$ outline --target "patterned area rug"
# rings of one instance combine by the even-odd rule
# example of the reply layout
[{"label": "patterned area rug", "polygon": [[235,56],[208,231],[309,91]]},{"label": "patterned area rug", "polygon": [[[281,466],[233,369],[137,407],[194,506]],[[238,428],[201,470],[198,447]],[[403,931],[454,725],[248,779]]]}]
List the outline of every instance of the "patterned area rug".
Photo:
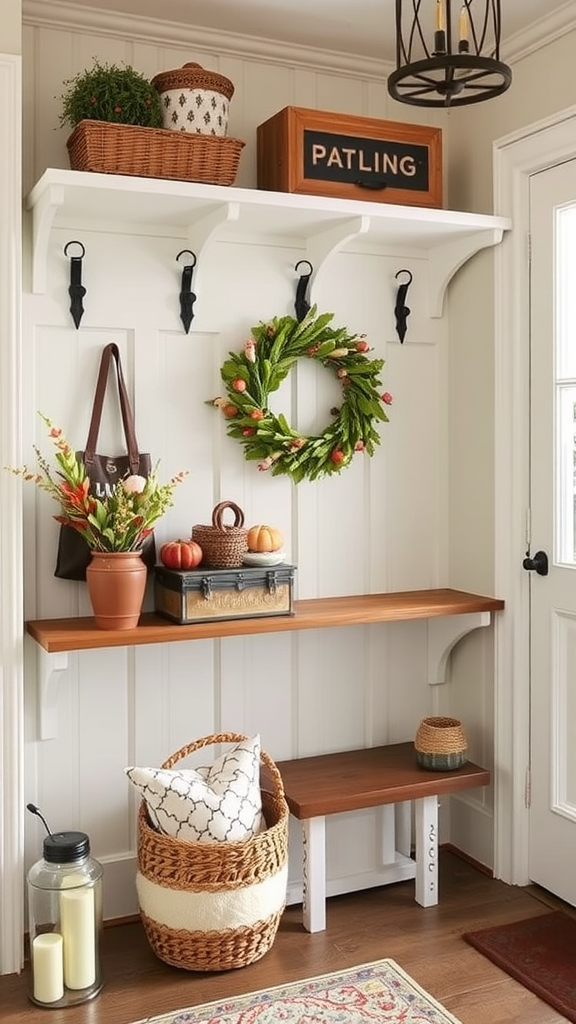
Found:
[{"label": "patterned area rug", "polygon": [[367,1021],[382,1024],[461,1024],[458,1020],[429,995],[392,960],[386,959],[343,971],[203,1005],[148,1019],[155,1024],[279,1024],[320,1024],[362,1024]]},{"label": "patterned area rug", "polygon": [[529,919],[501,926],[464,934],[463,938],[510,975],[570,1020],[576,1024],[576,920],[561,912],[550,912]]}]

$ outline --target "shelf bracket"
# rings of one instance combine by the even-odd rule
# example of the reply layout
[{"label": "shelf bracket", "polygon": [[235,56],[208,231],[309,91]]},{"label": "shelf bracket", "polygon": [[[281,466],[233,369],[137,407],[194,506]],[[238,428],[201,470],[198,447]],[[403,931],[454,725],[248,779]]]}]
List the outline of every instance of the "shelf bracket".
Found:
[{"label": "shelf bracket", "polygon": [[314,276],[311,283],[311,290],[318,282],[319,277],[326,263],[331,256],[339,251],[349,242],[359,236],[366,234],[369,230],[371,220],[369,216],[360,216],[345,220],[328,229],[319,232],[308,238],[306,250],[307,258],[314,268]]},{"label": "shelf bracket", "polygon": [[32,263],[32,291],[36,294],[45,294],[47,286],[47,273],[48,251],[50,236],[57,210],[64,204],[65,196],[65,189],[63,185],[51,185],[46,189],[32,209],[33,256]]},{"label": "shelf bracket", "polygon": [[61,676],[68,668],[68,652],[48,653],[41,645],[37,645],[38,727],[39,740],[55,739],[57,733],[57,695]]},{"label": "shelf bracket", "polygon": [[240,206],[239,202],[227,202],[220,205],[215,209],[194,221],[189,225],[187,235],[189,244],[199,260],[202,250],[218,233],[222,225],[239,220]]},{"label": "shelf bracket", "polygon": [[491,620],[491,612],[477,612],[473,613],[436,618],[427,620],[427,661],[428,683],[434,685],[445,682],[448,659],[453,647],[466,635],[475,629],[488,626]]},{"label": "shelf bracket", "polygon": [[195,269],[195,290],[197,294],[202,294],[201,281],[203,274],[202,252],[213,240],[217,238],[221,228],[226,224],[238,221],[240,213],[240,204],[236,202],[224,202],[215,209],[196,220],[189,225],[187,233],[188,244],[196,256],[197,261]]},{"label": "shelf bracket", "polygon": [[498,245],[503,237],[503,228],[495,228],[475,233],[462,239],[436,246],[430,253],[428,273],[429,277],[429,315],[434,318],[440,318],[443,313],[444,296],[449,283],[457,271],[474,255],[482,249]]}]

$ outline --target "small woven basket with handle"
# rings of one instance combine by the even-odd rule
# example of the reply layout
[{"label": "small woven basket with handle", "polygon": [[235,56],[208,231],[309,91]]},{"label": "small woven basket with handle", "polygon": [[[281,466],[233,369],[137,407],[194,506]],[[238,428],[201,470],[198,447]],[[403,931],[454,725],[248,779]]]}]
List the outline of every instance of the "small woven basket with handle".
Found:
[{"label": "small woven basket with handle", "polygon": [[[202,565],[217,568],[236,568],[242,565],[244,555],[248,549],[247,537],[248,532],[244,525],[244,513],[238,505],[230,501],[223,501],[215,506],[212,515],[212,525],[194,525],[192,531],[192,539],[199,544],[203,551]],[[224,524],[223,517],[226,510],[231,510],[234,515],[234,522],[231,526]]]},{"label": "small woven basket with handle", "polygon": [[453,770],[462,766],[467,760],[467,742],[461,722],[456,718],[438,716],[425,718],[420,722],[414,742],[417,762],[420,766],[430,770]]},{"label": "small woven basket with handle", "polygon": [[[240,841],[200,842],[181,840],[155,830],[150,823],[144,800],[138,814],[138,863],[137,886],[142,921],[150,945],[159,958],[172,966],[195,971],[221,971],[245,966],[261,958],[272,946],[285,905],[287,878],[289,812],[279,771],[269,754],[261,750],[261,762],[266,770],[266,789],[262,789],[262,805],[267,827],[265,831]],[[209,744],[236,743],[248,737],[234,733],[208,735],[184,747],[163,763],[162,768],[170,769],[180,760]]]}]

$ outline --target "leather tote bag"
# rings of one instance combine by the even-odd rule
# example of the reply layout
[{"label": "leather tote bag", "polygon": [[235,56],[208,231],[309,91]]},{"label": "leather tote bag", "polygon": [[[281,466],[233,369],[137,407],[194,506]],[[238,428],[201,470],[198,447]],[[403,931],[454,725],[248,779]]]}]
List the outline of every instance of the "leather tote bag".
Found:
[{"label": "leather tote bag", "polygon": [[[90,492],[97,498],[104,498],[124,476],[135,474],[146,477],[151,473],[152,463],[150,453],[139,453],[135,431],[134,420],[125,383],[118,346],[114,343],[110,343],[103,349],[97,382],[90,425],[85,450],[76,454],[84,462],[90,481]],[[96,452],[105,396],[110,374],[110,366],[113,361],[126,447],[126,452],[119,455],[103,455]],[[79,581],[86,580],[86,568],[92,558],[87,542],[71,527],[62,524],[59,535],[56,567],[54,575],[58,578]],[[142,551],[142,557],[149,571],[154,567],[156,557],[154,537],[152,533],[145,541]]]}]

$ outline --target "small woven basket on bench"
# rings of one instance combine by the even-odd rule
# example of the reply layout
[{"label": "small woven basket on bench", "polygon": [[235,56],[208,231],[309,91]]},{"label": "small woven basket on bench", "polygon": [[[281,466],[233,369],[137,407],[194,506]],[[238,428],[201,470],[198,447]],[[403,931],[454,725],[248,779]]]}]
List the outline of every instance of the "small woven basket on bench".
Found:
[{"label": "small woven basket on bench", "polygon": [[67,141],[70,166],[72,170],[172,179],[232,186],[236,177],[240,155],[244,142],[234,138],[176,132],[161,128],[151,128],[107,122],[84,120],[77,124]]},{"label": "small woven basket on bench", "polygon": [[[247,539],[248,531],[244,527],[244,513],[238,505],[230,501],[223,501],[215,506],[212,515],[212,525],[194,525],[192,531],[192,539],[200,545],[203,554],[202,565],[217,568],[236,568],[242,565],[244,555],[248,548]],[[226,525],[223,521],[224,512],[229,509],[234,513],[234,525]]]},{"label": "small woven basket on bench", "polygon": [[414,741],[417,763],[422,767],[432,770],[453,770],[462,766],[467,760],[467,742],[461,722],[456,718],[438,716],[426,718],[421,721]]},{"label": "small woven basket on bench", "polygon": [[[261,761],[266,770],[266,781],[272,788],[262,790],[262,806],[267,826],[266,830],[241,841],[201,842],[181,840],[157,831],[150,825],[144,800],[140,807],[138,819],[138,867],[137,884],[142,922],[150,945],[160,959],[173,966],[195,971],[221,971],[245,966],[261,958],[273,944],[285,904],[287,877],[289,812],[279,771],[269,755],[261,750]],[[242,741],[248,737],[231,733],[207,736],[184,747],[161,766],[169,770],[178,761],[206,745]],[[166,923],[162,916],[162,906],[178,911],[179,927]],[[180,919],[187,913],[186,899],[191,912],[184,928]],[[201,919],[191,908],[202,908]]]}]

